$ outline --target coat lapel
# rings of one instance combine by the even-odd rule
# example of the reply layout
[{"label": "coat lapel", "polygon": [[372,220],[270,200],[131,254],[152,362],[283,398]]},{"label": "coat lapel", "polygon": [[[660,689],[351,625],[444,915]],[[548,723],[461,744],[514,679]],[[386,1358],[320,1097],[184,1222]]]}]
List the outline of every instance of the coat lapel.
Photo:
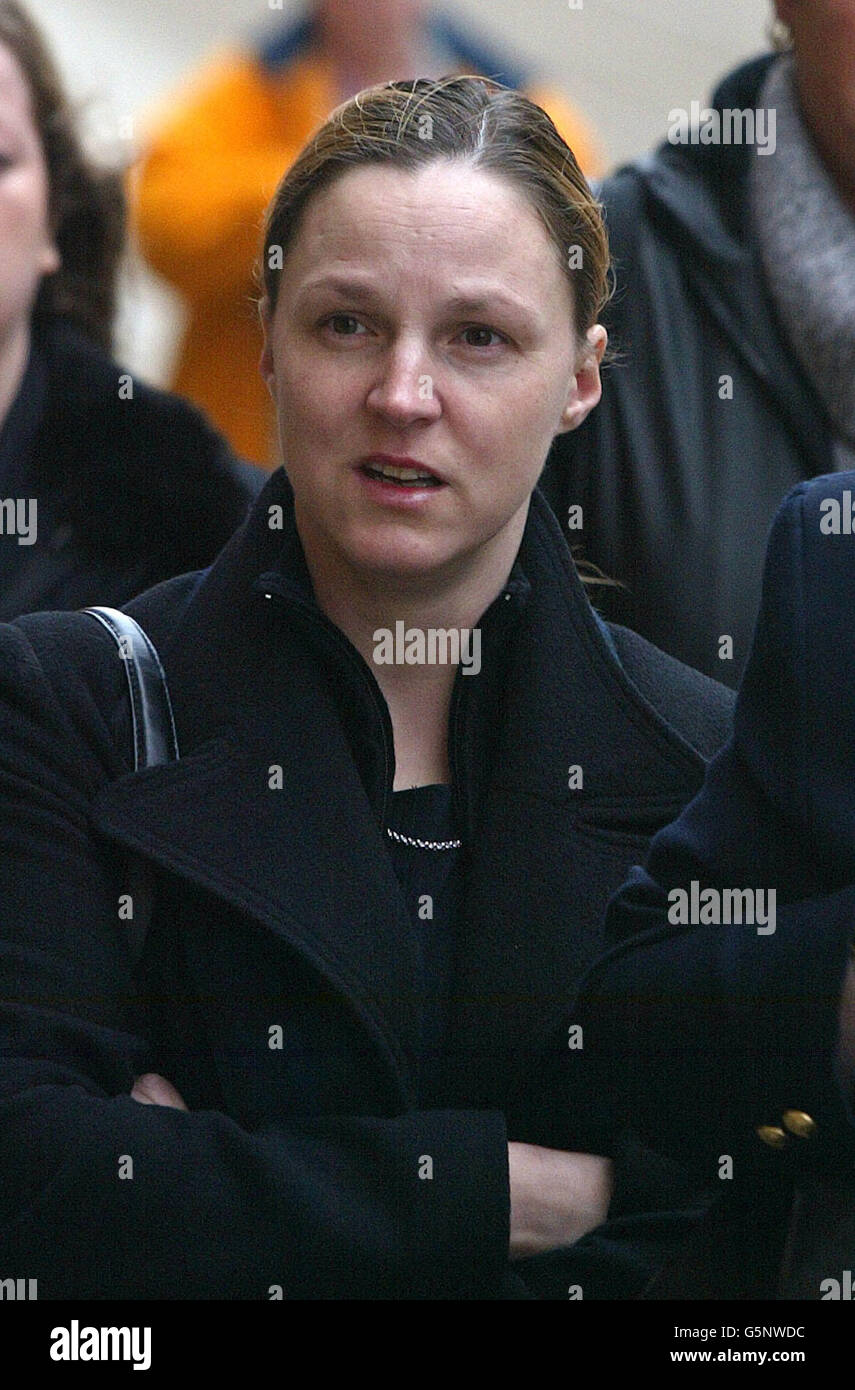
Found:
[{"label": "coat lapel", "polygon": [[289,943],[350,1000],[407,1090],[418,1025],[413,1001],[419,963],[405,906],[369,799],[347,742],[329,679],[304,642],[296,639],[287,611],[254,586],[259,570],[275,562],[277,548],[266,525],[267,503],[279,500],[282,482],[275,474],[251,517],[248,533],[236,536],[207,575],[177,629],[161,647],[155,620],[147,624],[145,607],[130,607],[159,646],[175,710],[181,760],[127,776],[103,788],[92,807],[93,824],[100,833],[212,892]]},{"label": "coat lapel", "polygon": [[564,1017],[582,970],[602,949],[604,907],[632,864],[643,858],[651,830],[668,822],[699,787],[704,761],[646,702],[610,653],[547,505],[536,495],[520,561],[533,586],[517,632],[502,708],[498,745],[470,852],[464,914],[460,926],[448,1084],[458,1101],[501,1107],[531,1077],[539,1048],[557,1019]]}]

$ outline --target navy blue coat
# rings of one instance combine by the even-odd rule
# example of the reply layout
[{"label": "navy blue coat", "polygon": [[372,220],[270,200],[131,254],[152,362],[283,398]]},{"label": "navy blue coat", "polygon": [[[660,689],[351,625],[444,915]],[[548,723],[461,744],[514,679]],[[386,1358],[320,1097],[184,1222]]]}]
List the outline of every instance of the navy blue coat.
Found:
[{"label": "navy blue coat", "polygon": [[[760,620],[736,708],[733,735],[710,765],[703,788],[674,823],[655,835],[645,869],[637,866],[609,908],[607,930],[615,946],[586,976],[573,1018],[584,1028],[585,1057],[573,1057],[574,1089],[566,1104],[587,1109],[608,1100],[611,1121],[629,1116],[647,1140],[688,1161],[706,1179],[717,1179],[723,1154],[733,1159],[732,1189],[745,1210],[807,1178],[855,1177],[855,1133],[850,1099],[835,1070],[839,1000],[850,942],[855,936],[855,537],[852,533],[855,472],[816,478],[793,489],[776,517],[767,553]],[[697,890],[755,887],[776,891],[775,931],[761,933],[754,924],[673,924],[679,888],[690,894],[693,881]],[[568,1076],[560,1037],[556,1037],[552,1061]],[[795,1111],[810,1116],[810,1124],[793,1118]],[[830,531],[838,514],[845,530]]]},{"label": "navy blue coat", "polygon": [[[394,767],[390,717],[369,666],[315,605],[293,518],[293,496],[280,469],[212,568],[167,581],[128,605],[160,648],[174,703],[181,761],[133,774],[121,671],[111,640],[83,614],[32,614],[0,627],[0,998],[0,1268],[38,1278],[40,1297],[267,1298],[272,1285],[295,1297],[562,1297],[580,1279],[588,1295],[634,1293],[707,1199],[700,1186],[629,1133],[621,1137],[613,1221],[560,1258],[508,1266],[508,1138],[538,1138],[520,1101],[536,1082],[536,1060],[582,973],[601,951],[604,906],[656,831],[699,789],[706,762],[728,733],[732,695],[621,628],[607,630],[593,615],[550,507],[535,493],[519,556],[504,590],[482,619],[482,673],[456,680],[449,750],[466,863],[443,1110],[417,1107],[417,941],[383,841]],[[155,867],[155,902],[145,956],[133,975],[119,907],[133,853]],[[137,1104],[128,1097],[135,1074],[158,1070],[184,1095],[191,1113]],[[583,768],[583,787],[570,787],[570,766]],[[433,1159],[433,1179],[418,1176],[423,1156]],[[133,1179],[121,1176],[122,1155],[133,1159]],[[282,768],[282,790],[270,789],[273,768]]]}]

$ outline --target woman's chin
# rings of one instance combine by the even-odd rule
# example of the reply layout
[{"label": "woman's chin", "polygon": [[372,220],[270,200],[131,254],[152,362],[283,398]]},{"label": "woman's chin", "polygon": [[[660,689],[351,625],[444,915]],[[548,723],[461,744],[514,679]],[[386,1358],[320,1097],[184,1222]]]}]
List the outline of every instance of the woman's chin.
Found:
[{"label": "woman's chin", "polygon": [[463,548],[454,544],[449,538],[410,537],[401,538],[379,537],[364,539],[350,550],[350,557],[353,567],[385,584],[399,583],[409,585],[422,580],[428,582],[434,577],[439,578],[449,572],[462,555]]}]

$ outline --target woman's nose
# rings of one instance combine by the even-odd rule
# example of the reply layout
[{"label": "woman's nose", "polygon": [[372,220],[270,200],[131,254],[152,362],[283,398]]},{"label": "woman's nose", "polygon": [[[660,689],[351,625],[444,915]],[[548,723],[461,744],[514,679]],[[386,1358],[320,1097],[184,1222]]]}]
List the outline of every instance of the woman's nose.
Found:
[{"label": "woman's nose", "polygon": [[428,355],[423,346],[416,343],[394,346],[383,358],[378,375],[367,397],[367,403],[373,409],[400,423],[417,419],[433,419],[442,412],[436,395],[434,379],[429,369]]}]

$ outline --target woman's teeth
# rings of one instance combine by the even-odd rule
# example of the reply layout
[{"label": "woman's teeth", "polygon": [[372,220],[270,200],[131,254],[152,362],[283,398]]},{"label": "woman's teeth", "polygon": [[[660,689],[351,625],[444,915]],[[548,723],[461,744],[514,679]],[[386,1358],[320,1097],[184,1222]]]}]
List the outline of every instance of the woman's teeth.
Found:
[{"label": "woman's teeth", "polygon": [[421,474],[417,470],[389,465],[378,465],[366,464],[363,469],[367,474],[383,481],[390,482],[405,486],[436,486],[440,482],[433,475]]}]

